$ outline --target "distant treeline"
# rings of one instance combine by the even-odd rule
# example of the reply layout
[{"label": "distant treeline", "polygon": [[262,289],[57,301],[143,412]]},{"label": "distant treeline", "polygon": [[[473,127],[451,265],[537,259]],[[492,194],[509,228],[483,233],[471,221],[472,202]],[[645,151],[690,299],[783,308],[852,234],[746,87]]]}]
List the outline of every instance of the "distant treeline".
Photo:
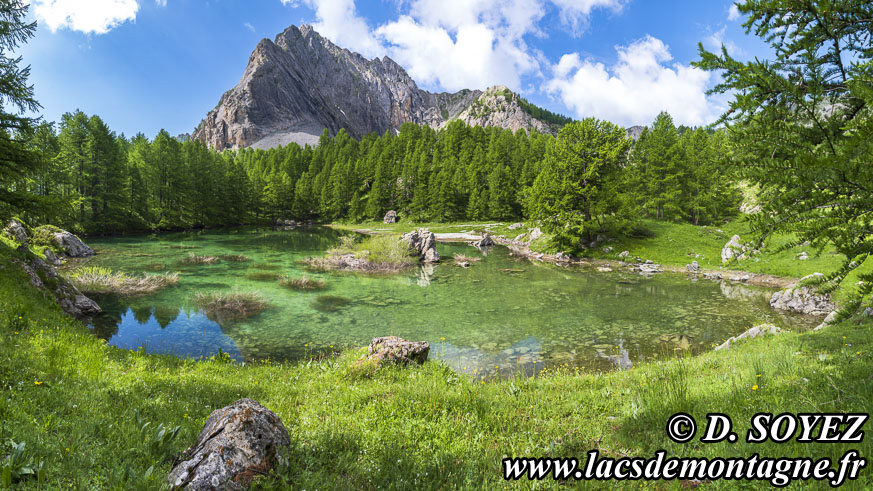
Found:
[{"label": "distant treeline", "polygon": [[[289,145],[268,150],[212,151],[196,141],[180,142],[163,130],[151,141],[141,134],[130,139],[114,134],[99,117],[77,112],[64,115],[59,124],[43,123],[27,136],[27,147],[38,156],[38,171],[14,184],[18,190],[38,195],[40,206],[7,212],[24,214],[33,222],[52,223],[84,233],[106,233],[273,221],[278,218],[361,221],[381,218],[389,210],[397,210],[402,218],[422,221],[543,219],[534,185],[539,175],[551,175],[565,163],[559,151],[561,140],[578,139],[574,132],[589,120],[567,124],[558,136],[469,126],[457,121],[440,130],[405,123],[398,134],[370,134],[358,142],[343,131],[331,138],[325,131],[316,147]],[[633,146],[622,129],[616,143],[621,148],[613,163],[574,186],[594,188],[594,181],[609,182],[624,205],[621,214],[630,220],[643,216],[700,223],[722,219],[736,207],[736,193],[722,165],[726,150],[722,133],[675,128],[666,113]],[[574,143],[581,148],[595,148],[591,134]],[[570,211],[579,204],[570,198],[560,205]],[[582,160],[603,158],[590,154]],[[616,213],[608,206],[604,214]],[[595,201],[606,196],[589,196]]]}]

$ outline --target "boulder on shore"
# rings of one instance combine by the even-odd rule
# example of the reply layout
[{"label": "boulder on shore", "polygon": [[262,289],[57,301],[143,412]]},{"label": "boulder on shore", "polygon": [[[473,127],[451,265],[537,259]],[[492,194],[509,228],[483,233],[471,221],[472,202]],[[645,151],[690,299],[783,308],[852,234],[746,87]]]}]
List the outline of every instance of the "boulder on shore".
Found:
[{"label": "boulder on shore", "polygon": [[402,235],[401,240],[408,244],[410,248],[416,251],[421,261],[428,263],[435,263],[440,261],[440,256],[436,248],[436,239],[434,234],[427,229],[419,229]]},{"label": "boulder on shore", "polygon": [[44,291],[48,290],[53,294],[59,306],[67,313],[78,318],[90,317],[103,312],[98,304],[80,292],[76,287],[60,276],[54,268],[41,258],[33,254],[26,246],[19,246],[18,251],[27,256],[27,260],[14,259],[13,262],[19,265],[27,275],[31,284],[35,287]]},{"label": "boulder on shore", "polygon": [[726,263],[734,259],[741,260],[746,258],[746,248],[742,245],[740,235],[734,235],[727,244],[723,247],[721,255],[722,263]]},{"label": "boulder on shore", "polygon": [[397,213],[395,210],[391,210],[386,213],[386,214],[383,219],[383,223],[388,224],[396,223],[398,220]]},{"label": "boulder on shore", "polygon": [[428,358],[430,346],[428,342],[411,342],[396,336],[373,338],[368,348],[368,355],[367,360],[378,366],[384,363],[402,364],[402,365],[414,363],[423,364]]},{"label": "boulder on shore", "polygon": [[29,243],[27,232],[22,223],[14,219],[11,219],[3,231],[3,234],[13,239],[21,245],[27,246]]},{"label": "boulder on shore", "polygon": [[540,228],[536,227],[530,231],[530,233],[529,237],[531,242],[536,240],[540,238],[543,234]]},{"label": "boulder on shore", "polygon": [[523,223],[519,222],[517,222],[512,224],[507,228],[510,230],[515,230],[520,228],[523,227]]},{"label": "boulder on shore", "polygon": [[795,285],[784,290],[773,293],[770,300],[771,307],[775,309],[790,311],[811,315],[822,316],[826,316],[837,308],[831,301],[829,295],[818,293],[812,286],[803,286],[806,281],[815,278],[823,278],[822,273],[814,273],[803,278]]},{"label": "boulder on shore", "polygon": [[689,272],[699,272],[700,268],[699,263],[695,260],[691,263],[687,265],[686,266],[686,270]]},{"label": "boulder on shore", "polygon": [[64,250],[65,254],[69,257],[73,258],[84,257],[89,257],[94,255],[94,250],[79,239],[76,235],[64,230],[60,230],[52,234],[52,240],[56,246]]},{"label": "boulder on shore", "polygon": [[195,443],[181,456],[181,460],[168,474],[168,481],[172,489],[201,490],[215,490],[219,489],[238,490],[248,489],[255,476],[268,474],[271,469],[283,459],[281,449],[290,445],[289,435],[281,420],[273,412],[251,399],[241,399],[230,405],[212,412]]}]

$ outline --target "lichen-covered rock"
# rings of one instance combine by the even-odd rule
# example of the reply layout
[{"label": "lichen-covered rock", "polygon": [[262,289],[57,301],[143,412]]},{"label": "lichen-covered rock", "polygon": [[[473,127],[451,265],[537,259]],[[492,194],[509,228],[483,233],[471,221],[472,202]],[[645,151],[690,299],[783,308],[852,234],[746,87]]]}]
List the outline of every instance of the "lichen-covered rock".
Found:
[{"label": "lichen-covered rock", "polygon": [[741,260],[746,258],[746,248],[742,245],[740,235],[734,235],[727,244],[723,247],[721,255],[722,263],[726,263],[734,259]]},{"label": "lichen-covered rock", "polygon": [[412,250],[416,251],[421,261],[428,263],[435,263],[440,261],[440,256],[436,248],[436,239],[434,234],[427,229],[419,229],[402,235],[401,240],[407,243]]},{"label": "lichen-covered rock", "polygon": [[83,242],[75,235],[62,229],[60,232],[57,232],[52,235],[52,239],[55,245],[63,249],[66,255],[72,258],[89,257],[94,255],[94,250]]},{"label": "lichen-covered rock", "polygon": [[3,234],[13,239],[21,245],[27,246],[29,243],[27,232],[23,224],[12,218],[3,231]]},{"label": "lichen-covered rock", "polygon": [[256,475],[265,475],[283,459],[281,449],[291,444],[288,432],[280,419],[273,412],[251,399],[241,399],[230,405],[212,412],[194,445],[183,454],[180,461],[167,476],[170,487],[188,490],[240,490],[247,489]]},{"label": "lichen-covered rock", "polygon": [[807,281],[816,278],[821,278],[824,276],[820,273],[814,273],[801,279],[798,284],[781,291],[776,292],[771,296],[770,304],[773,309],[791,311],[811,315],[826,316],[833,311],[836,310],[836,306],[832,303],[829,295],[825,294],[819,293],[811,286],[804,286]]},{"label": "lichen-covered rock", "polygon": [[763,324],[751,328],[740,335],[730,338],[714,349],[717,351],[730,348],[737,341],[744,339],[752,338],[770,334],[773,335],[783,332],[781,328],[771,324]]},{"label": "lichen-covered rock", "polygon": [[368,350],[369,355],[367,360],[378,366],[385,363],[402,364],[407,364],[414,363],[423,364],[428,358],[430,346],[428,342],[411,342],[396,336],[388,336],[384,337],[374,338],[370,344]]},{"label": "lichen-covered rock", "polygon": [[469,244],[477,248],[488,247],[496,245],[493,239],[487,232],[480,239],[472,242]]},{"label": "lichen-covered rock", "polygon": [[397,216],[397,212],[395,210],[391,210],[386,213],[386,214],[383,219],[383,223],[388,224],[396,223],[398,220]]}]

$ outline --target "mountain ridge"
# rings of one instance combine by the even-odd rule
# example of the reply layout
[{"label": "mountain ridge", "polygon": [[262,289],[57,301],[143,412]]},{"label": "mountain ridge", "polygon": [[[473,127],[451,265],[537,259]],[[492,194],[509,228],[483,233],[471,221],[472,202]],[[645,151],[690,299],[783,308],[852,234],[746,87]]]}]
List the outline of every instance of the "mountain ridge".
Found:
[{"label": "mountain ridge", "polygon": [[555,133],[563,120],[557,116],[550,123],[533,117],[531,107],[546,115],[552,114],[531,105],[506,87],[494,86],[484,90],[466,89],[453,93],[434,93],[421,89],[403,68],[388,56],[369,60],[357,53],[337,46],[306,24],[299,27],[291,25],[273,39],[262,39],[251,53],[240,83],[223,94],[215,108],[211,110],[194,131],[191,137],[216,150],[250,147],[268,148],[293,142],[314,145],[325,128],[333,136],[342,128],[357,139],[371,133],[397,132],[403,123],[409,122],[438,129],[457,119],[470,125],[493,126],[509,129]]}]

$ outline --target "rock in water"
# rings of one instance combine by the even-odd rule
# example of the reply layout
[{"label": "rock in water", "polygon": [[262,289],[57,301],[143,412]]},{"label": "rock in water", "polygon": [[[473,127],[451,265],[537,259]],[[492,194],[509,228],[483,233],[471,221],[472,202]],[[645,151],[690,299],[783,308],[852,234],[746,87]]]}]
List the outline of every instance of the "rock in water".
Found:
[{"label": "rock in water", "polygon": [[3,234],[13,239],[21,245],[27,246],[29,242],[26,230],[22,223],[12,218],[8,223],[6,227],[3,231]]},{"label": "rock in water", "polygon": [[740,236],[735,234],[723,248],[721,255],[722,262],[723,264],[735,258],[739,260],[745,259],[746,248],[742,245]]},{"label": "rock in water", "polygon": [[809,286],[802,286],[806,280],[823,277],[822,273],[814,273],[801,279],[798,284],[781,291],[773,293],[770,300],[770,304],[773,309],[792,311],[809,315],[826,316],[837,308],[831,301],[829,295],[825,294],[820,294],[813,288]]},{"label": "rock in water", "polygon": [[476,241],[472,242],[469,244],[477,248],[488,247],[493,246],[496,244],[490,235],[491,234],[485,233],[482,238]]},{"label": "rock in water", "polygon": [[384,363],[405,364],[415,363],[422,364],[427,360],[429,353],[429,342],[411,342],[396,336],[388,336],[373,339],[368,348],[368,360],[374,362],[377,366]]},{"label": "rock in water", "polygon": [[252,399],[241,399],[229,406],[213,411],[203,428],[195,444],[181,456],[182,462],[178,463],[167,476],[171,487],[189,490],[247,490],[254,476],[267,474],[283,458],[280,449],[290,444],[288,432],[281,421],[275,414]]},{"label": "rock in water", "polygon": [[440,261],[440,256],[436,248],[436,240],[434,234],[427,229],[419,229],[402,235],[401,240],[406,242],[410,248],[417,252],[421,261],[428,263],[435,263]]},{"label": "rock in water", "polygon": [[88,257],[94,255],[94,250],[82,242],[76,235],[64,230],[62,230],[53,234],[52,239],[56,245],[64,250],[67,256],[75,258],[80,257]]},{"label": "rock in water", "polygon": [[398,220],[397,216],[397,212],[395,210],[391,210],[386,213],[383,220],[383,223],[388,224],[396,223]]}]

